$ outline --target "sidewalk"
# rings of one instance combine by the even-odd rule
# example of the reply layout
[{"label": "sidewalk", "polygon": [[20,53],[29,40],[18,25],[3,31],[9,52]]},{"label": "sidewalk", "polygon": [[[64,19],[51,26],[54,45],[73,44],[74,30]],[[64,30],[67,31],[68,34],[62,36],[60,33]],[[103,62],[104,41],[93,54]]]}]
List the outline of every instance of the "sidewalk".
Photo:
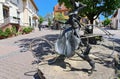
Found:
[{"label": "sidewalk", "polygon": [[[29,51],[29,45],[30,41],[36,38],[39,38],[43,36],[47,36],[45,37],[51,39],[50,35],[51,36],[54,36],[60,33],[60,31],[54,30],[42,29],[42,31],[38,31],[38,30],[33,32],[29,34],[23,35],[21,35],[14,37],[6,39],[0,40],[0,79],[37,79],[36,76],[36,72],[37,64],[32,64],[35,59],[33,56],[32,52]],[[106,79],[111,75],[113,75],[114,70],[111,68],[104,66],[106,64],[101,64],[97,62],[96,67],[96,69],[97,71],[93,73],[93,75],[89,77],[88,74],[82,71],[76,70],[68,72],[64,72],[64,69],[59,66],[55,65],[48,65],[48,64],[40,66],[40,69],[45,71],[43,71],[47,79]],[[76,61],[66,60],[72,64],[72,67],[79,68],[77,69],[85,68],[89,68],[89,66],[87,62],[85,61]],[[108,30],[115,34],[116,35],[112,38],[118,39],[119,42],[120,40],[120,31],[110,30]],[[93,53],[96,52],[95,48],[91,50]],[[106,53],[104,50],[106,50],[106,49],[100,49],[98,50],[102,50]],[[109,53],[109,49],[108,50],[107,48],[107,53]],[[96,32],[94,33],[100,32],[96,30]],[[98,46],[97,48],[99,48]],[[39,43],[38,44],[39,46]]]},{"label": "sidewalk", "polygon": [[47,30],[46,28],[46,30],[42,29],[42,31],[39,31],[37,30],[29,34],[23,35],[21,35],[14,37],[6,39],[0,40],[0,79],[34,79],[36,73],[35,69],[36,71],[36,65],[33,65],[32,62],[33,62],[35,58],[34,58],[32,53],[29,50],[29,44],[32,39],[43,36],[48,34],[52,34],[59,33],[58,31],[52,31],[51,33],[51,30]]}]

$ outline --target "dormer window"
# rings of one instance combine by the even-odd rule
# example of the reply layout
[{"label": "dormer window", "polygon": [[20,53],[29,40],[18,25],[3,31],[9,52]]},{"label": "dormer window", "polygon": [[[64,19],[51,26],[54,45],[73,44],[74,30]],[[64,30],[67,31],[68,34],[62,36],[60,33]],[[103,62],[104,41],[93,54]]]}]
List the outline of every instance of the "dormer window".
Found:
[{"label": "dormer window", "polygon": [[60,6],[59,5],[58,10],[61,10],[62,8],[62,6]]}]

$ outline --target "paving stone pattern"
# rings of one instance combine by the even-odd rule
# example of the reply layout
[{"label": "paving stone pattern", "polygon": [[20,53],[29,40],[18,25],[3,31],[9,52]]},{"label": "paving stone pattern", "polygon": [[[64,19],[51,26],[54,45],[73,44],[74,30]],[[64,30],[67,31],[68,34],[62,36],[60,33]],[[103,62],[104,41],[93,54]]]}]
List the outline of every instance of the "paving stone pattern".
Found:
[{"label": "paving stone pattern", "polygon": [[[40,31],[37,30],[29,34],[23,35],[21,35],[14,37],[6,39],[0,40],[0,79],[38,79],[38,77],[36,77],[36,70],[38,66],[37,64],[33,64],[33,62],[35,59],[31,51],[29,51],[29,45],[30,41],[36,38],[39,38],[43,36],[49,35],[56,35],[60,33],[60,31],[54,30],[55,31],[47,29],[43,29]],[[39,66],[40,68],[44,73],[47,79],[106,79],[112,75],[113,69],[103,66],[103,64],[96,63],[96,72],[94,72],[92,76],[88,76],[88,74],[82,71],[78,71],[76,70],[68,72],[64,71],[64,69],[59,66],[55,65],[50,65],[46,64],[46,65]],[[72,67],[79,68],[89,68],[89,66],[87,62],[85,61],[72,61],[68,60],[68,62],[71,62],[72,66]],[[120,31],[113,31],[111,32],[117,35],[113,37],[119,40]],[[117,52],[119,52],[118,50]]]}]

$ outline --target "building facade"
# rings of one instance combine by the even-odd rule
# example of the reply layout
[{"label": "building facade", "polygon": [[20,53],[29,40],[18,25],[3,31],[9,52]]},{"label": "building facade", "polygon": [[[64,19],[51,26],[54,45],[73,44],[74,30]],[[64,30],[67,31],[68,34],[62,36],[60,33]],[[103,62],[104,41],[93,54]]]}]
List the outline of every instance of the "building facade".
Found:
[{"label": "building facade", "polygon": [[[54,17],[58,16],[64,17],[62,18],[64,19],[68,19],[69,18],[67,14],[68,14],[69,10],[69,9],[65,7],[64,3],[60,5],[60,4],[55,5],[54,8]],[[62,19],[61,17],[60,19]],[[60,17],[58,17],[58,18],[59,18]]]},{"label": "building facade", "polygon": [[39,18],[37,14],[38,10],[37,6],[35,5],[34,0],[0,0],[0,28],[4,28],[6,27],[13,26],[13,25],[17,27],[18,28],[21,26],[30,26],[36,28],[34,27],[38,27],[38,20]]},{"label": "building facade", "polygon": [[112,24],[111,28],[114,29],[120,29],[120,9],[119,9],[117,10],[116,10],[111,19],[112,20]]}]

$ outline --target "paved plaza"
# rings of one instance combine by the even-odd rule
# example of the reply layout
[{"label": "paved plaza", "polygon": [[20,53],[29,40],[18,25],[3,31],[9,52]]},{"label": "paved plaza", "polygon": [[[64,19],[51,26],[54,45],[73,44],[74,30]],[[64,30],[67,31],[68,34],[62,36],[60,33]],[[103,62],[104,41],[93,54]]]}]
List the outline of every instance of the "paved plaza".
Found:
[{"label": "paved plaza", "polygon": [[[9,38],[0,40],[0,79],[38,79],[36,70],[37,70],[38,65],[33,63],[35,59],[32,52],[31,52],[29,48],[30,48],[29,45],[32,40],[36,38],[41,38],[43,36],[50,36],[50,35],[54,36],[60,33],[60,31],[56,30],[43,29],[40,31],[39,32],[38,29],[29,34],[16,36],[16,37]],[[97,65],[97,71],[95,72],[94,72],[93,76],[90,77],[86,76],[87,74],[81,71],[75,71],[75,70],[69,73],[70,72],[64,72],[64,70],[61,70],[63,69],[57,66],[54,66],[53,70],[50,71],[52,72],[46,71],[51,68],[51,70],[53,66],[45,65],[41,66],[41,69],[45,70],[43,71],[45,72],[49,72],[49,74],[47,73],[49,75],[51,74],[47,79],[94,79],[101,79],[105,78],[105,75],[109,76],[110,75],[114,73],[110,73],[109,70],[113,72],[113,69],[110,69],[104,66],[104,67],[99,64],[95,64]],[[107,30],[109,31],[113,34],[116,34],[112,37],[114,38],[116,43],[120,44],[120,30]],[[74,64],[71,66],[81,67],[79,68],[86,67],[84,68],[88,67],[87,65],[85,66],[79,61],[81,65],[78,66],[76,62],[71,63]],[[98,32],[100,31],[95,30],[95,33],[100,33],[102,32]],[[104,69],[100,70],[99,69],[99,65],[100,66]],[[103,75],[105,73],[104,77],[100,76],[99,74],[101,74]],[[99,75],[100,78],[97,78],[94,76]],[[119,50],[114,51],[116,52],[120,52]],[[104,70],[105,69],[109,71],[102,71],[103,70]],[[64,77],[64,74],[68,75]],[[97,74],[98,70],[100,72]],[[83,63],[86,63],[84,60]],[[55,77],[53,74],[56,74]],[[118,48],[120,48],[119,46],[118,44]],[[107,72],[109,73],[107,74],[106,72]],[[46,69],[43,69],[44,68]],[[58,75],[59,74],[61,75]],[[71,75],[72,74],[74,75]]]},{"label": "paved plaza", "polygon": [[[33,54],[29,51],[29,46],[30,40],[31,40],[35,38],[43,36],[49,34],[53,34],[58,33],[57,31],[53,31],[49,30],[46,29],[46,30],[39,31],[37,30],[29,34],[16,36],[16,37],[9,38],[1,40],[0,41],[0,79],[34,79],[36,72],[36,66],[34,65],[32,65],[32,63],[34,60]],[[28,73],[28,75],[25,74]]]}]

